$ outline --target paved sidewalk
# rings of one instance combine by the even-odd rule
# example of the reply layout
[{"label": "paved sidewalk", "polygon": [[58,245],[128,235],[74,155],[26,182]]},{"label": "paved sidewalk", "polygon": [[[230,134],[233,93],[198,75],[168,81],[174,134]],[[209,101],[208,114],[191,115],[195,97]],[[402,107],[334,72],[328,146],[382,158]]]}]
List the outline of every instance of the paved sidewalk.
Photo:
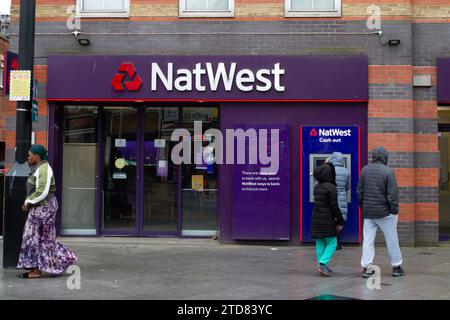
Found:
[{"label": "paved sidewalk", "polygon": [[[69,290],[66,285],[69,276],[28,280],[18,278],[19,270],[11,269],[0,269],[0,299],[206,299],[305,299],[324,294],[329,294],[362,299],[450,299],[450,245],[431,248],[402,248],[406,277],[392,278],[386,248],[377,248],[376,262],[382,269],[381,290],[368,289],[366,281],[360,277],[360,247],[347,247],[337,253],[332,261],[333,277],[321,278],[315,270],[314,247],[242,245],[222,245],[212,240],[120,238],[65,238],[60,241],[75,251],[79,258],[78,265],[81,269],[81,290]],[[0,256],[2,251],[0,240]]]}]

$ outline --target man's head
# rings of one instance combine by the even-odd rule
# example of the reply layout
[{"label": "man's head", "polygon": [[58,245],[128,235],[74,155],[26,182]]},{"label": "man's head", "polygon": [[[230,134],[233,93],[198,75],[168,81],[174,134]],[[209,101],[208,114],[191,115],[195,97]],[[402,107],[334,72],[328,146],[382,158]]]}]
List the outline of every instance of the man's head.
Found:
[{"label": "man's head", "polygon": [[387,165],[388,161],[388,151],[383,147],[378,147],[374,149],[372,153],[373,162],[383,163],[383,164]]}]

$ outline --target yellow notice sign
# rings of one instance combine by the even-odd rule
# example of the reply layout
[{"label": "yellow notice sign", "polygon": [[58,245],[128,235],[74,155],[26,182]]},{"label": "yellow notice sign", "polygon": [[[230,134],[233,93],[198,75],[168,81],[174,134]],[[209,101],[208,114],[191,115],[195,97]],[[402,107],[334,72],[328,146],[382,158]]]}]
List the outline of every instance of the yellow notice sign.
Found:
[{"label": "yellow notice sign", "polygon": [[119,158],[115,161],[115,165],[117,169],[123,169],[126,165],[126,160],[123,158]]},{"label": "yellow notice sign", "polygon": [[14,70],[10,72],[10,94],[9,101],[31,101],[31,71],[27,70]]},{"label": "yellow notice sign", "polygon": [[197,191],[203,191],[203,187],[204,187],[203,183],[204,183],[203,175],[192,175],[192,190]]}]

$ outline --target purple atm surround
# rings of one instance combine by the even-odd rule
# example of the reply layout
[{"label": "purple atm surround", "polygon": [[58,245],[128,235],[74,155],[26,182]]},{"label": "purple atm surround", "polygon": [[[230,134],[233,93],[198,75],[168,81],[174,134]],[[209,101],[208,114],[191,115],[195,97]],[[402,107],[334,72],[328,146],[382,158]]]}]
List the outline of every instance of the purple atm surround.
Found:
[{"label": "purple atm surround", "polygon": [[[358,243],[362,241],[362,235],[361,230],[362,226],[361,213],[358,203],[357,190],[357,185],[361,168],[361,149],[360,128],[356,126],[305,126],[300,129],[300,183],[303,187],[300,191],[300,240],[304,242],[312,242],[310,235],[311,220],[314,204],[310,198],[310,194],[314,191],[310,184],[310,168],[315,165],[310,162],[310,158],[323,160],[325,156],[337,151],[343,153],[344,157],[348,157],[351,187],[350,196],[350,202],[348,202],[348,217],[341,235],[341,242]],[[346,133],[343,135],[325,136],[321,136],[321,130],[341,130]],[[317,165],[322,164],[321,160]]]}]

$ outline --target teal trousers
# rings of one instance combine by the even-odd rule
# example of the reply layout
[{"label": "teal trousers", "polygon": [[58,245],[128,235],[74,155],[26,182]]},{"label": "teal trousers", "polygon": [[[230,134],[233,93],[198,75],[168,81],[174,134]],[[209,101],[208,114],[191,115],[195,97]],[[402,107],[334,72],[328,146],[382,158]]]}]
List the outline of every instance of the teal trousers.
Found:
[{"label": "teal trousers", "polygon": [[317,262],[323,264],[328,265],[337,247],[337,237],[328,237],[326,238],[320,239],[316,239],[316,246]]}]

